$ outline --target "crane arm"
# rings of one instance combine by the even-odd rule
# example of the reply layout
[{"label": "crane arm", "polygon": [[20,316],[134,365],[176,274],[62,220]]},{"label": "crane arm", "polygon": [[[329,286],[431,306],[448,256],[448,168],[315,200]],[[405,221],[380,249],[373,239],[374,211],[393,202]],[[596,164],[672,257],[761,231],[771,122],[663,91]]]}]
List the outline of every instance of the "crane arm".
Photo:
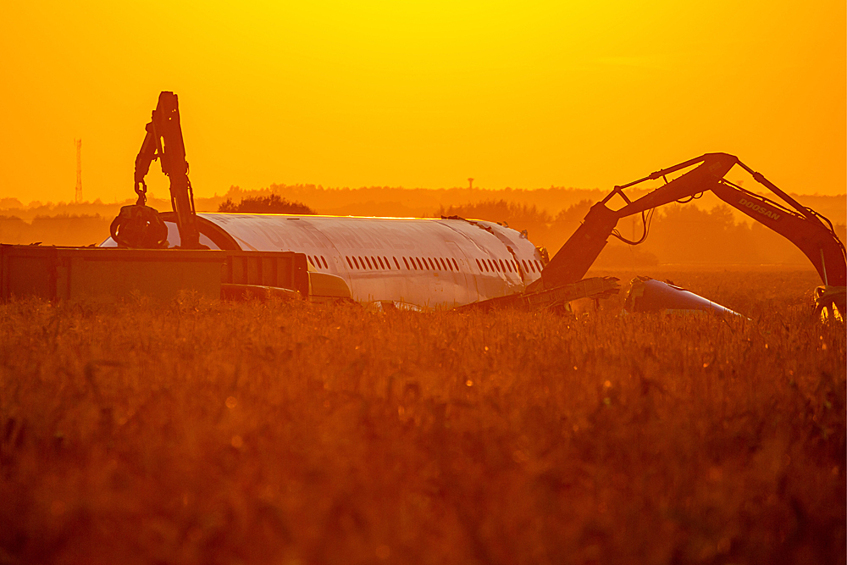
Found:
[{"label": "crane arm", "polygon": [[[151,218],[156,212],[145,206],[147,188],[145,179],[152,161],[159,160],[164,174],[169,178],[171,201],[180,237],[180,247],[194,249],[201,248],[193,198],[193,192],[188,175],[188,164],[185,158],[185,148],[181,129],[177,95],[172,92],[162,91],[159,96],[157,107],[152,113],[151,121],[146,125],[146,135],[135,161],[134,183],[138,199],[136,206],[145,209],[121,211],[121,215],[113,222],[112,235],[117,241],[131,247],[144,246],[144,242],[127,235],[141,231],[137,225],[143,218],[148,224],[144,226],[145,231],[153,222]],[[133,222],[130,217],[139,219]],[[125,232],[122,238],[121,231]]]},{"label": "crane arm", "polygon": [[[718,198],[792,241],[812,261],[825,285],[843,286],[847,280],[847,260],[843,244],[837,237],[828,220],[802,205],[732,155],[721,153],[710,153],[653,173],[648,176],[622,186],[616,186],[610,194],[590,209],[583,222],[542,272],[543,287],[548,288],[580,280],[585,275],[604,247],[620,219],[708,191],[714,192]],[[723,178],[735,164],[752,173],[754,178],[783,200],[786,206],[744,190]],[[624,189],[648,180],[655,180],[694,165],[698,166],[633,202],[625,193]],[[620,195],[627,204],[618,210],[612,210],[606,204],[614,195]]]}]

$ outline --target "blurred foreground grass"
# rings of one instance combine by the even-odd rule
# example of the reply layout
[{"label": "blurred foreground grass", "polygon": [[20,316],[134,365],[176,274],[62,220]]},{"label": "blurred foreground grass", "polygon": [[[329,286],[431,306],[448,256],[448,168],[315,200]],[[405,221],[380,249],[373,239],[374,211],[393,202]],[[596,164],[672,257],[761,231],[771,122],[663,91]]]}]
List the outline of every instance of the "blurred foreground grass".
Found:
[{"label": "blurred foreground grass", "polygon": [[369,312],[357,306],[322,306],[299,303],[206,303],[187,297],[169,304],[86,305],[23,301],[0,305],[0,563],[843,563],[845,559],[845,328],[811,321],[802,295],[814,285],[814,273],[667,273],[676,282],[752,317],[753,321],[728,323],[714,318],[649,315],[618,317],[616,298],[600,311],[573,318],[544,312],[454,313]]}]

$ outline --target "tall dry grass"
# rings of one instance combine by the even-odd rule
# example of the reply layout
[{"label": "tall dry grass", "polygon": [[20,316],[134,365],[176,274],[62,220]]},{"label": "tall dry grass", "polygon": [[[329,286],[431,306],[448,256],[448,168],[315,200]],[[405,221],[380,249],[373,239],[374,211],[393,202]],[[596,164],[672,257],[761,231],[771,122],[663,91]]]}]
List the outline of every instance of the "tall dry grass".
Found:
[{"label": "tall dry grass", "polygon": [[809,317],[802,295],[814,278],[806,273],[669,273],[675,281],[751,316],[751,322],[656,315],[618,317],[614,301],[598,312],[575,317],[543,312],[455,313],[370,312],[357,306],[268,303],[206,303],[188,296],[160,306],[139,299],[122,305],[54,304],[32,300],[0,305],[0,563],[836,563],[845,561],[845,327],[818,325]]}]

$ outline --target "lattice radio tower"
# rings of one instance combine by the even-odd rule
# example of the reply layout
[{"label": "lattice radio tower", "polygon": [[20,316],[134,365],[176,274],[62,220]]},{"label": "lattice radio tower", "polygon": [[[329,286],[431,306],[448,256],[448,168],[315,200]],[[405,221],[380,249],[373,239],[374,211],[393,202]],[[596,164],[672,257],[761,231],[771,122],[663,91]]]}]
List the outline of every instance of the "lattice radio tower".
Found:
[{"label": "lattice radio tower", "polygon": [[82,203],[82,181],[81,158],[81,146],[82,142],[81,139],[75,139],[74,141],[76,149],[76,175],[75,198],[75,203]]}]

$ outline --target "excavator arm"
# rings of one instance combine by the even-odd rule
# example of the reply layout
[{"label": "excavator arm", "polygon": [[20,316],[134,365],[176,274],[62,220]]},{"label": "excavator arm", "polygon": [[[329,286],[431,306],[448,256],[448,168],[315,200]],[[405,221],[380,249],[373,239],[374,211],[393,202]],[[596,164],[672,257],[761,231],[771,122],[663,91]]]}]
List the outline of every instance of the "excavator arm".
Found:
[{"label": "excavator arm", "polygon": [[[837,237],[830,222],[810,209],[803,206],[734,156],[722,153],[711,153],[653,173],[648,176],[622,186],[616,186],[609,195],[590,209],[583,222],[542,272],[543,288],[550,288],[582,279],[604,247],[620,219],[631,215],[648,211],[669,203],[692,197],[706,191],[712,191],[718,198],[792,241],[812,262],[826,286],[842,286],[847,285],[847,260],[843,243]],[[754,179],[784,201],[784,205],[745,190],[723,178],[735,164],[752,174]],[[655,180],[696,165],[696,167],[637,200],[631,201],[623,190],[648,180]],[[614,195],[620,195],[627,204],[614,211],[606,205]]]},{"label": "excavator arm", "polygon": [[138,200],[136,205],[124,207],[112,225],[112,237],[121,244],[130,247],[160,246],[161,241],[157,239],[162,233],[156,211],[145,206],[147,188],[145,179],[152,161],[159,159],[163,173],[169,178],[172,208],[175,214],[182,248],[200,249],[199,236],[193,199],[193,192],[188,176],[188,164],[185,158],[185,148],[181,129],[177,95],[172,92],[162,91],[159,96],[157,107],[152,113],[151,121],[146,125],[146,134],[140,150],[136,157],[134,180]]}]

